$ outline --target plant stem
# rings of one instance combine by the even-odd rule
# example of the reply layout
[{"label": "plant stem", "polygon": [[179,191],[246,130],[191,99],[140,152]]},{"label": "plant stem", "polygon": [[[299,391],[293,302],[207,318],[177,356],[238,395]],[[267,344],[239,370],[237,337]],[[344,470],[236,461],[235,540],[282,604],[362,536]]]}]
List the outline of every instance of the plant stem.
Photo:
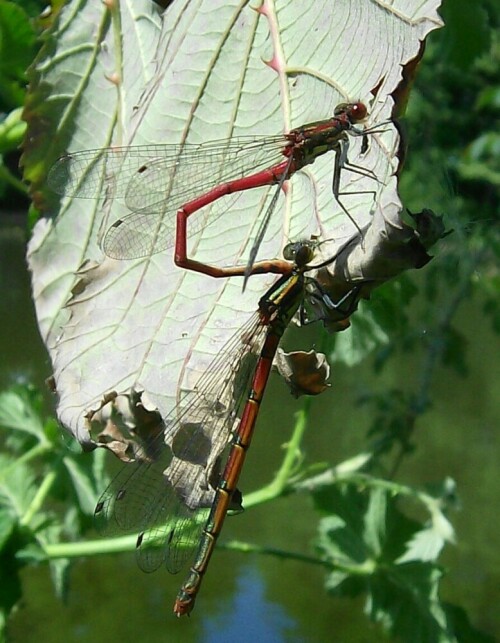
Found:
[{"label": "plant stem", "polygon": [[21,526],[28,526],[34,516],[41,508],[45,499],[56,479],[56,470],[51,470],[45,477],[37,491],[27,510],[21,518],[19,522]]},{"label": "plant stem", "polygon": [[[43,547],[48,560],[65,558],[70,559],[89,556],[122,553],[133,551],[136,546],[136,536],[127,536],[119,538],[72,543],[47,544]],[[287,560],[292,560],[323,567],[330,570],[341,570],[353,574],[361,574],[373,573],[373,563],[367,564],[366,560],[362,565],[354,566],[346,566],[316,557],[270,547],[265,547],[240,541],[233,540],[225,543],[221,543],[217,546],[222,550],[235,551],[242,553],[257,553],[261,555],[269,555]]]},{"label": "plant stem", "polygon": [[81,542],[46,544],[44,548],[45,553],[49,559],[69,558],[68,559],[80,557],[119,553],[134,551],[136,547],[137,537],[135,534],[121,537]]},{"label": "plant stem", "polygon": [[349,574],[362,575],[372,574],[376,566],[375,561],[367,560],[357,565],[345,565],[316,557],[271,547],[265,547],[240,541],[234,540],[221,544],[217,547],[223,550],[234,551],[241,553],[256,553],[262,555],[268,555],[287,560],[293,560],[322,567],[329,570],[343,571]]},{"label": "plant stem", "polygon": [[295,468],[300,450],[300,445],[307,427],[311,403],[310,397],[304,399],[303,408],[295,414],[296,420],[291,438],[287,445],[285,455],[280,468],[272,482],[255,492],[248,494],[245,498],[245,507],[249,508],[276,498],[282,495],[289,484],[290,478]]}]

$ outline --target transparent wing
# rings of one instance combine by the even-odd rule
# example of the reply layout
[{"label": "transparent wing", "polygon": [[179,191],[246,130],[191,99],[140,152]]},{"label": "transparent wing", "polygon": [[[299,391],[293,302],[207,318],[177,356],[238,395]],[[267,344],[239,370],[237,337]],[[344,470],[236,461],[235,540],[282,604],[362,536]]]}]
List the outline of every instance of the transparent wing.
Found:
[{"label": "transparent wing", "polygon": [[[157,145],[89,150],[67,154],[59,159],[50,170],[47,183],[56,193],[79,198],[124,198],[126,205],[133,213],[116,221],[107,232],[103,245],[104,252],[114,259],[134,259],[159,252],[173,245],[176,212],[185,203],[208,192],[217,185],[243,177],[276,164],[283,159],[282,150],[286,142],[282,136],[264,138],[248,137],[217,141],[196,145]],[[231,204],[226,200],[224,210],[216,210],[219,216]]]},{"label": "transparent wing", "polygon": [[166,144],[109,148],[79,151],[67,154],[58,159],[49,171],[47,180],[49,187],[59,194],[73,197],[94,199],[108,194],[114,198],[125,198],[127,206],[132,210],[149,208],[172,198],[178,206],[189,199],[198,196],[223,181],[231,180],[266,167],[283,158],[281,151],[287,140],[281,135],[271,137],[242,137],[199,144],[170,145]]},{"label": "transparent wing", "polygon": [[256,355],[261,350],[267,329],[255,314],[234,336],[211,363],[196,385],[183,399],[182,410],[174,409],[163,421],[162,429],[156,437],[142,446],[134,464],[125,464],[101,496],[95,511],[95,522],[98,530],[108,535],[138,532],[137,553],[139,565],[144,571],[152,571],[165,563],[170,572],[176,573],[192,555],[199,541],[208,510],[214,499],[223,452],[228,445],[254,369]]},{"label": "transparent wing", "polygon": [[244,177],[269,167],[283,160],[282,150],[286,143],[283,135],[263,138],[246,137],[217,141],[196,145],[175,146],[175,151],[169,149],[164,158],[155,158],[142,165],[139,171],[133,173],[127,186],[125,197],[126,205],[132,210],[151,210],[160,203],[168,203],[170,211],[179,209],[185,203],[204,194],[222,183]]},{"label": "transparent wing", "polygon": [[[165,204],[157,204],[157,209],[154,213],[150,210],[138,210],[114,222],[106,232],[102,245],[102,249],[108,257],[121,260],[147,257],[165,250],[173,246],[175,241],[176,223],[175,210],[170,212],[170,202],[167,206],[168,211],[161,215],[161,209]],[[210,205],[209,222],[211,223],[229,209],[241,195],[241,193],[234,193],[221,200],[217,201]],[[196,235],[206,223],[205,217],[194,217],[189,225],[189,237]]]}]

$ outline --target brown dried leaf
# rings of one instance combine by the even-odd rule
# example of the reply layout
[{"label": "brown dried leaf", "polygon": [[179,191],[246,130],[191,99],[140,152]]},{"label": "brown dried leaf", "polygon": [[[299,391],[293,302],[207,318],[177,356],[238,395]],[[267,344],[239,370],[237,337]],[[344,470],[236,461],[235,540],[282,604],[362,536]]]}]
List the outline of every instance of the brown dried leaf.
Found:
[{"label": "brown dried leaf", "polygon": [[300,351],[296,351],[288,353],[279,348],[276,355],[275,362],[277,369],[290,388],[293,396],[297,398],[302,395],[318,395],[331,386],[326,380],[330,377],[330,367],[325,355],[312,350],[308,352]]}]

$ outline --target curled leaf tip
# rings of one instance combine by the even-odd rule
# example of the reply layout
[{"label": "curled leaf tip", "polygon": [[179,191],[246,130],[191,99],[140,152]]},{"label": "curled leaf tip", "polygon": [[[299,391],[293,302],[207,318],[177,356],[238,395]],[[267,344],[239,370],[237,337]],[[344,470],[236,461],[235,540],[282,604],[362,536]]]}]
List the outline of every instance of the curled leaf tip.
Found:
[{"label": "curled leaf tip", "polygon": [[285,353],[282,349],[278,349],[276,357],[276,365],[279,372],[286,381],[294,397],[298,397],[302,395],[318,395],[331,386],[327,381],[330,374],[330,367],[325,355],[312,350],[308,352],[300,351]]}]

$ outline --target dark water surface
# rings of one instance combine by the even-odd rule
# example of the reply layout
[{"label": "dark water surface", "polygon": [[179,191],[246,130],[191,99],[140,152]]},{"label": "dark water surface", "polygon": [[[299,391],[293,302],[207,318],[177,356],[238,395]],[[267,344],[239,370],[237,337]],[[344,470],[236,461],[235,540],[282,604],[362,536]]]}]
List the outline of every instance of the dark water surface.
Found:
[{"label": "dark water surface", "polygon": [[[181,579],[162,572],[146,575],[137,568],[132,554],[82,560],[74,564],[67,604],[55,599],[47,566],[29,567],[23,571],[23,601],[10,625],[10,640],[17,642],[43,641],[48,643],[155,642],[319,642],[371,643],[387,639],[363,617],[363,601],[330,599],[323,590],[324,574],[320,569],[296,562],[217,551],[213,558],[192,618],[177,620],[171,614],[171,606]],[[466,358],[471,372],[466,379],[440,368],[433,384],[433,408],[419,420],[416,453],[405,461],[398,479],[419,486],[451,476],[456,482],[463,509],[450,516],[457,532],[458,546],[447,548],[442,561],[449,571],[442,587],[442,597],[465,608],[475,626],[492,634],[500,633],[500,573],[498,508],[500,504],[499,464],[498,341],[483,320],[477,303],[462,308],[454,324],[469,340]],[[0,316],[2,332],[0,384],[3,388],[20,376],[42,387],[51,366],[37,331],[24,256],[24,238],[20,228],[6,223],[0,230]],[[362,450],[369,420],[366,410],[353,407],[354,398],[364,389],[375,385],[372,367],[365,363],[353,369],[336,366],[333,373],[334,388],[314,401],[311,422],[303,447],[308,461],[340,462]],[[306,496],[276,501],[227,520],[221,540],[234,538],[311,554],[317,519]],[[280,463],[281,445],[289,439],[294,414],[301,404],[292,400],[279,378],[272,379],[240,486],[246,494],[269,480]],[[380,376],[376,387],[398,385],[402,378],[412,378],[413,363],[392,361],[392,371]]]}]

